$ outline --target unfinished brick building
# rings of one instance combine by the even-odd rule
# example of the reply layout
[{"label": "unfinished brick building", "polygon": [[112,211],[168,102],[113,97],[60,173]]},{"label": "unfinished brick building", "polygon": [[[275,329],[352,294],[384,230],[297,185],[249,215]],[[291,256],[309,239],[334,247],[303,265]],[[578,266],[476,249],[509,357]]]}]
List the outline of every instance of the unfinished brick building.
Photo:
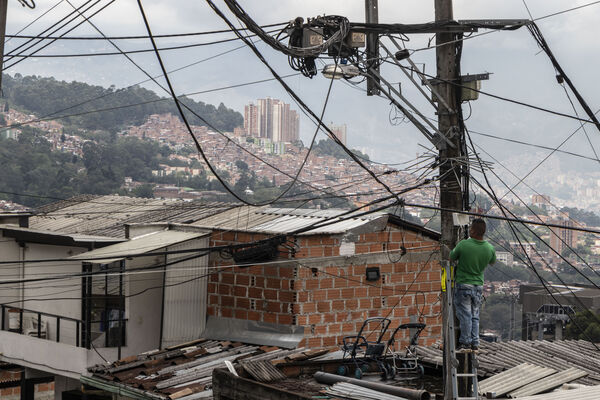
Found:
[{"label": "unfinished brick building", "polygon": [[[303,327],[304,337],[299,345],[310,347],[334,346],[340,344],[344,336],[356,334],[365,318],[379,316],[392,318],[392,329],[402,323],[419,321],[428,324],[421,336],[421,344],[430,344],[441,338],[439,246],[439,234],[419,226],[407,222],[394,215],[379,213],[322,226],[295,236],[287,236],[287,245],[279,246],[279,255],[275,260],[246,267],[223,268],[221,272],[210,276],[208,286],[208,316],[255,321],[265,323]],[[211,246],[246,243],[301,229],[335,216],[335,211],[248,208],[232,210],[201,221],[197,224],[212,230]],[[222,267],[235,264],[234,260],[215,255],[210,262],[213,267]],[[398,345],[406,345],[408,332],[402,332]]]}]

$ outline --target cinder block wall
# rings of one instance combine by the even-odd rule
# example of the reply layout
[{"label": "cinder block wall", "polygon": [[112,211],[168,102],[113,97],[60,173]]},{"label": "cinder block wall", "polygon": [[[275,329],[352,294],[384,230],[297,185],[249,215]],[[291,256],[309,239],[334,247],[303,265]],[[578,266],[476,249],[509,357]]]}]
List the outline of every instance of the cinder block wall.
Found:
[{"label": "cinder block wall", "polygon": [[[421,344],[430,344],[441,338],[440,273],[438,259],[438,243],[427,237],[411,232],[392,229],[379,232],[357,235],[353,238],[356,255],[373,253],[379,255],[375,263],[369,261],[369,257],[355,257],[360,261],[353,263],[342,263],[341,259],[328,260],[328,257],[339,256],[342,237],[323,235],[299,236],[296,243],[297,251],[293,256],[282,251],[282,258],[296,259],[297,263],[282,265],[277,264],[227,269],[210,277],[208,287],[208,315],[268,322],[289,325],[304,326],[305,338],[301,345],[315,348],[340,345],[343,337],[357,333],[363,320],[369,317],[384,316],[392,319],[391,329],[395,329],[401,323],[421,321],[427,324],[426,330],[421,334]],[[211,240],[211,246],[235,243],[244,243],[261,239],[266,236],[235,232],[213,232]],[[378,267],[382,277],[377,281],[369,282],[365,279],[367,267]],[[398,250],[403,244],[407,250],[407,256],[401,257],[397,254],[387,256],[381,252]],[[408,332],[402,332],[398,337],[398,348],[408,344]],[[230,265],[231,261],[219,259],[212,262],[213,266]],[[309,259],[322,258],[323,264],[308,263]]]}]

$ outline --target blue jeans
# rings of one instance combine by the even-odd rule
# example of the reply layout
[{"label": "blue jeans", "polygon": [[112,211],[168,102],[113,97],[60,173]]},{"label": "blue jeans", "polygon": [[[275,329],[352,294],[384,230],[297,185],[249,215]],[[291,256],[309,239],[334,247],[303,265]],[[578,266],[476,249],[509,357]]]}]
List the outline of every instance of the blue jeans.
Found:
[{"label": "blue jeans", "polygon": [[483,287],[469,284],[461,284],[457,283],[455,287],[454,301],[455,305],[456,315],[460,323],[460,332],[459,343],[466,345],[479,345],[479,319],[480,309],[482,302],[482,297]]}]

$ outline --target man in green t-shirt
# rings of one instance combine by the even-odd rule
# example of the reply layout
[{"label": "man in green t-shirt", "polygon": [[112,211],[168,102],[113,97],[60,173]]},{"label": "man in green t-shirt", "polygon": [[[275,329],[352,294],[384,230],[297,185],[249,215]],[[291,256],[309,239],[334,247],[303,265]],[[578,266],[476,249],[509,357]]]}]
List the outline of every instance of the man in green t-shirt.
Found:
[{"label": "man in green t-shirt", "polygon": [[483,272],[487,265],[495,263],[496,259],[495,250],[493,246],[483,239],[486,229],[486,224],[484,220],[479,218],[472,221],[469,232],[470,238],[459,242],[450,254],[451,260],[458,260],[458,264],[455,270],[455,290],[454,299],[456,315],[460,323],[460,332],[458,350],[470,349],[477,350],[479,345],[479,313],[482,301],[483,283]]}]

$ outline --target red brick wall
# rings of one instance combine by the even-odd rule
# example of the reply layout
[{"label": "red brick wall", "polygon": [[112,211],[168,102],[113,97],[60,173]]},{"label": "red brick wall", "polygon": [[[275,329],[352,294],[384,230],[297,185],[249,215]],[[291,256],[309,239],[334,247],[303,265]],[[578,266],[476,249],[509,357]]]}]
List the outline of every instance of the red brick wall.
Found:
[{"label": "red brick wall", "polygon": [[[265,265],[225,270],[218,274],[211,275],[209,282],[208,314],[223,317],[254,320],[288,325],[293,324],[305,327],[305,338],[301,345],[311,347],[335,346],[341,343],[343,336],[356,334],[365,317],[388,316],[392,319],[391,329],[421,316],[427,327],[421,336],[421,343],[430,344],[441,337],[440,302],[438,298],[440,290],[440,275],[437,260],[437,242],[417,234],[392,228],[385,231],[358,235],[355,239],[355,254],[380,253],[387,250],[398,250],[403,244],[410,255],[420,253],[422,262],[406,262],[397,254],[384,258],[384,263],[362,263],[351,265],[319,266],[313,263],[303,266],[302,259],[312,259],[340,255],[341,238],[327,235],[298,236],[297,241],[297,251],[294,257],[300,265]],[[213,232],[210,246],[231,243],[241,243],[262,239],[263,235],[229,232]],[[366,267],[379,267],[381,275],[380,281],[367,282],[365,274]],[[400,345],[407,345],[406,334],[397,338]],[[213,264],[230,265],[232,261],[222,260]],[[291,254],[282,254],[282,258],[292,258]]]}]

